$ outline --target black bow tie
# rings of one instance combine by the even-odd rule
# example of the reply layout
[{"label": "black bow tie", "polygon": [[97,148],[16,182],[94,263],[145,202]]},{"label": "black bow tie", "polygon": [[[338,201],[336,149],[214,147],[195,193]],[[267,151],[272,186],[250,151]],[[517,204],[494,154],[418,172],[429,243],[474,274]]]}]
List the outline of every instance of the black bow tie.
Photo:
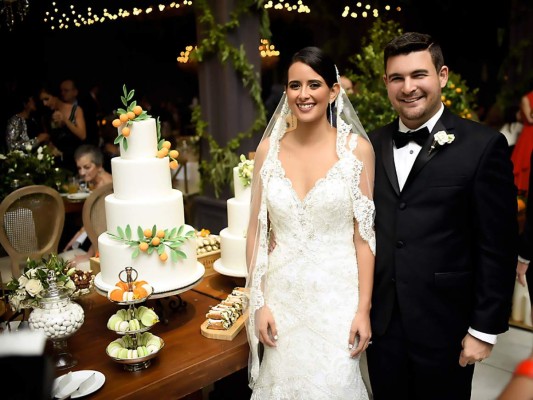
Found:
[{"label": "black bow tie", "polygon": [[403,147],[411,141],[415,141],[418,145],[423,146],[426,140],[429,135],[429,131],[427,127],[415,131],[401,132],[400,131],[394,132],[393,136],[393,140],[395,145],[398,149]]}]

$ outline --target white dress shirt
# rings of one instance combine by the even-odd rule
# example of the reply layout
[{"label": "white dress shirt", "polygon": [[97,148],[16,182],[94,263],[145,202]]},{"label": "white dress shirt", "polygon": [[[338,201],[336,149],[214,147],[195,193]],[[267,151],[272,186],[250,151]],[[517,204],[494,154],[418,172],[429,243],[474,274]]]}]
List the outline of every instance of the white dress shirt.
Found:
[{"label": "white dress shirt", "polygon": [[[400,191],[402,190],[405,183],[415,161],[422,147],[412,140],[411,142],[399,149],[394,146],[393,151],[394,160]],[[441,108],[434,116],[421,126],[414,129],[407,128],[403,122],[399,119],[399,131],[404,132],[411,130],[416,130],[427,127],[430,133],[431,132],[444,111],[444,105],[441,103]],[[498,336],[477,331],[469,327],[468,333],[478,339],[491,344],[495,344]]]}]

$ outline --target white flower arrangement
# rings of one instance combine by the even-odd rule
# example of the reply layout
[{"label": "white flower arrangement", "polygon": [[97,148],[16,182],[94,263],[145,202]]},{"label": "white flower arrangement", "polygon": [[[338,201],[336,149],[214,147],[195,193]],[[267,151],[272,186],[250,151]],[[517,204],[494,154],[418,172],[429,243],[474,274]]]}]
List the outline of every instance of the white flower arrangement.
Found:
[{"label": "white flower arrangement", "polygon": [[68,289],[71,298],[77,297],[90,291],[90,287],[87,289],[78,289],[73,279],[77,269],[73,268],[70,262],[63,259],[52,253],[48,258],[43,258],[40,260],[28,260],[23,273],[18,279],[14,278],[6,285],[11,292],[8,296],[9,303],[14,311],[20,311],[24,308],[31,308],[36,306],[44,290],[48,290],[48,272],[53,271],[56,276],[58,287],[63,287]]},{"label": "white flower arrangement", "polygon": [[429,154],[438,147],[442,146],[446,144],[450,144],[454,141],[455,137],[453,134],[449,134],[446,132],[441,130],[435,133],[433,142],[429,150]]},{"label": "white flower arrangement", "polygon": [[254,160],[248,160],[242,153],[240,156],[240,162],[238,165],[238,175],[244,187],[250,186],[252,180],[254,165]]}]

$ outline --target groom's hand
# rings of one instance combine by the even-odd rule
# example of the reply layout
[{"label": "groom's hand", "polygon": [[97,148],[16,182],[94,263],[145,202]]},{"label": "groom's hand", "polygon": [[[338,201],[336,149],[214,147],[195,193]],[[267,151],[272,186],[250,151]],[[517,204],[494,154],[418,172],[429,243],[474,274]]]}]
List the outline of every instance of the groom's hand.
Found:
[{"label": "groom's hand", "polygon": [[461,344],[463,349],[460,354],[459,363],[462,367],[473,364],[476,362],[481,362],[490,356],[493,346],[494,345],[480,340],[476,338],[469,334],[467,334],[463,339]]}]

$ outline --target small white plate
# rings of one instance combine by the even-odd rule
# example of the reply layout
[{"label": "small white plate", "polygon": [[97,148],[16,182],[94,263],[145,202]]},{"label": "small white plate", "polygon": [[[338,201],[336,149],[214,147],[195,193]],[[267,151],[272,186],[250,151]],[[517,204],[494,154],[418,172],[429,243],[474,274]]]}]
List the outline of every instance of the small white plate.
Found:
[{"label": "small white plate", "polygon": [[[80,381],[85,378],[88,378],[90,374],[95,373],[95,378],[94,383],[83,392],[74,392],[71,396],[72,399],[81,397],[86,396],[96,391],[102,387],[105,381],[105,376],[101,372],[92,370],[82,370],[78,371],[72,372],[72,379]],[[53,385],[52,393],[54,393],[54,399],[55,397],[59,386],[59,382],[64,378],[66,374],[55,379]]]},{"label": "small white plate", "polygon": [[66,199],[73,200],[80,200],[85,199],[91,194],[89,193],[84,192],[81,192],[77,193],[68,194]]},{"label": "small white plate", "polygon": [[213,265],[213,269],[219,273],[223,275],[234,277],[243,278],[247,277],[247,272],[240,272],[233,269],[227,268],[223,265],[221,259],[218,259],[214,261]]}]

